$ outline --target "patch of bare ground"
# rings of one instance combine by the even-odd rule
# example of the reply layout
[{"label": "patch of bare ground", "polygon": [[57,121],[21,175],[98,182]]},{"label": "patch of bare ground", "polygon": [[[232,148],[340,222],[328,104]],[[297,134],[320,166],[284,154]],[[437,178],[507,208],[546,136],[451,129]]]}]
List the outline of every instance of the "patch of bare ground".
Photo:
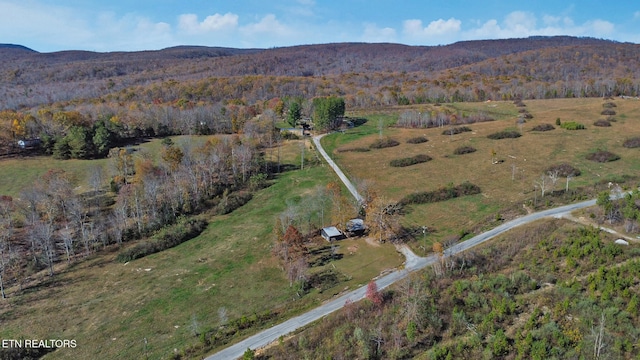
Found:
[{"label": "patch of bare ground", "polygon": [[376,240],[370,237],[366,237],[365,240],[366,243],[371,246],[376,247],[380,247],[380,243]]}]

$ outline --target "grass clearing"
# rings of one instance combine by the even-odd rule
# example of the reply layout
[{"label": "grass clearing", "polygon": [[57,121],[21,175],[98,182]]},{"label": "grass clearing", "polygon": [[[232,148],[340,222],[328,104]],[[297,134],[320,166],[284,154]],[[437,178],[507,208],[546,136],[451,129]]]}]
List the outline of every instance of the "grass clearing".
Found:
[{"label": "grass clearing", "polygon": [[[418,191],[431,191],[451,183],[458,184],[466,180],[481,187],[482,194],[467,198],[457,199],[436,204],[413,206],[403,220],[405,225],[434,227],[437,231],[429,236],[439,240],[452,234],[457,234],[464,228],[472,228],[473,224],[483,219],[494,218],[501,210],[521,208],[526,201],[535,197],[534,183],[552,164],[567,163],[579,169],[582,174],[570,180],[570,188],[589,186],[610,179],[622,179],[627,176],[635,176],[640,168],[640,158],[636,150],[623,147],[623,142],[630,137],[638,135],[640,122],[640,101],[615,99],[619,121],[606,128],[592,127],[579,131],[557,130],[544,132],[529,131],[539,124],[554,123],[556,119],[591,123],[600,118],[603,100],[598,98],[585,99],[562,99],[525,101],[528,111],[535,117],[522,125],[522,137],[516,139],[490,140],[487,135],[515,127],[519,108],[510,102],[443,104],[464,112],[485,112],[497,120],[467,125],[472,131],[454,135],[443,135],[441,128],[419,129],[388,128],[384,130],[384,136],[391,136],[400,142],[399,146],[362,152],[334,152],[337,162],[349,176],[371,181],[376,191],[396,201],[410,193]],[[364,147],[379,137],[375,131],[375,120],[365,123],[368,129],[355,129],[344,134],[333,134],[324,138],[323,143],[334,149],[342,146],[351,148]],[[433,161],[404,168],[389,167],[389,160],[414,156],[427,153]],[[599,149],[606,149],[621,156],[619,161],[606,163],[595,163],[586,159],[587,154]],[[469,146],[478,150],[463,156],[451,156],[461,146]],[[407,144],[406,140],[423,135],[429,142],[418,144]],[[565,189],[564,179],[560,179],[557,190]],[[497,163],[492,165],[492,154],[495,150]],[[389,119],[393,114],[385,114]],[[406,110],[399,108],[398,113]],[[638,184],[627,184],[632,187]]]},{"label": "grass clearing", "polygon": [[[311,273],[333,269],[343,275],[341,282],[320,290],[312,289],[308,295],[299,298],[286,279],[278,261],[271,255],[272,233],[275,217],[292,201],[298,201],[316,186],[337,180],[327,165],[305,166],[304,170],[286,171],[269,187],[257,192],[249,203],[229,214],[211,218],[208,227],[197,237],[170,249],[123,264],[115,259],[120,250],[116,249],[66,267],[62,263],[53,279],[38,273],[42,283],[15,296],[16,289],[8,289],[9,299],[0,303],[1,338],[76,339],[78,346],[74,349],[62,349],[47,355],[53,359],[110,359],[169,358],[186,348],[196,349],[197,356],[203,356],[213,350],[202,350],[198,334],[222,325],[219,312],[222,308],[230,320],[270,311],[278,312],[283,317],[293,316],[346,289],[364,284],[384,270],[400,265],[403,259],[391,245],[369,246],[361,239],[351,239],[339,243],[338,253],[343,258],[311,269]],[[281,159],[288,169],[299,167],[300,141],[286,141],[281,150]],[[310,151],[305,154],[308,162],[316,156]],[[281,322],[281,318],[261,325],[268,326]],[[243,332],[240,337],[260,329],[256,328]],[[348,251],[356,245],[357,252]]]}]

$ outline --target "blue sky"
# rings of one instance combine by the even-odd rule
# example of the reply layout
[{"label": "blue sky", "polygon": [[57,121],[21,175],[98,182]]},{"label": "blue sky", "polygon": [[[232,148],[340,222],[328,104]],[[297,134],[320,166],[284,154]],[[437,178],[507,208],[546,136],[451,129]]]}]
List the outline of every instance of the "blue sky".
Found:
[{"label": "blue sky", "polygon": [[554,0],[520,2],[499,0],[477,1],[441,0],[392,1],[386,0],[160,0],[0,0],[0,43],[20,44],[41,52],[66,50],[119,51],[155,50],[178,45],[196,45],[244,48],[262,48],[335,42],[391,42],[412,45],[441,45],[466,40],[524,37],[535,35],[566,35],[595,37],[640,44],[640,4],[633,1],[602,1],[584,0],[569,2]]}]

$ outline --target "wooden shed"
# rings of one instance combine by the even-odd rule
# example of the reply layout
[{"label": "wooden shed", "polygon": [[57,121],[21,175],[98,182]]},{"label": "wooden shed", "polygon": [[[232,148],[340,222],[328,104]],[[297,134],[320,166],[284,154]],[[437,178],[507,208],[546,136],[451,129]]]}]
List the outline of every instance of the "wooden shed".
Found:
[{"label": "wooden shed", "polygon": [[333,227],[326,227],[321,230],[321,236],[327,240],[328,241],[340,240],[344,237],[343,233],[338,229],[337,228],[332,226]]}]

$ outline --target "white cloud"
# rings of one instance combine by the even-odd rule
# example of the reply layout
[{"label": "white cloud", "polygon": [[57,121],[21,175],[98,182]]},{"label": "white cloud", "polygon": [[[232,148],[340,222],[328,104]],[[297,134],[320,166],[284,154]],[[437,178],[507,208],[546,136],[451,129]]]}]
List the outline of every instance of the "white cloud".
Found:
[{"label": "white cloud", "polygon": [[585,31],[590,33],[589,29],[593,30],[595,36],[605,36],[613,34],[615,30],[615,25],[607,21],[598,19],[593,21],[587,22],[585,25]]},{"label": "white cloud", "polygon": [[638,11],[634,12],[634,16],[633,14],[634,19],[640,19],[640,11]]},{"label": "white cloud", "polygon": [[505,29],[511,32],[515,35],[524,34],[529,34],[536,29],[536,18],[534,14],[527,12],[520,11],[516,11],[507,15],[504,21]]},{"label": "white cloud", "polygon": [[208,16],[201,22],[198,20],[198,16],[194,14],[183,14],[178,17],[178,28],[191,34],[201,34],[211,32],[230,30],[235,29],[238,25],[239,16],[232,13],[227,13],[223,15],[216,13],[216,14]]},{"label": "white cloud", "polygon": [[412,19],[404,21],[403,26],[403,32],[408,36],[414,38],[431,38],[437,36],[449,36],[458,33],[461,28],[461,21],[454,18],[451,18],[447,20],[440,19],[431,22],[424,28],[423,25],[422,20]]},{"label": "white cloud", "polygon": [[34,2],[0,1],[0,14],[3,14],[3,19],[0,23],[0,38],[5,42],[11,42],[34,47],[34,50],[43,51],[49,50],[39,48],[34,44],[45,43],[51,46],[64,46],[77,47],[76,43],[85,41],[93,36],[87,23],[73,9]]},{"label": "white cloud", "polygon": [[258,21],[259,22],[249,24],[244,26],[240,29],[242,33],[249,36],[262,35],[271,34],[269,35],[284,36],[290,36],[293,32],[290,28],[278,21],[275,15],[271,14],[268,14]]},{"label": "white cloud", "polygon": [[579,25],[575,24],[574,20],[566,16],[560,16],[544,15],[542,18],[542,26],[538,26],[537,17],[533,14],[528,12],[516,11],[507,15],[502,23],[494,19],[489,20],[478,26],[464,31],[463,36],[466,39],[489,39],[506,38],[525,37],[537,35],[544,35],[548,36],[559,35],[603,37],[612,36],[615,32],[615,25],[610,22],[598,19],[589,21]]},{"label": "white cloud", "polygon": [[362,41],[367,42],[393,42],[397,41],[396,30],[392,28],[388,27],[380,28],[375,24],[367,23],[364,28],[364,32],[362,36]]}]

